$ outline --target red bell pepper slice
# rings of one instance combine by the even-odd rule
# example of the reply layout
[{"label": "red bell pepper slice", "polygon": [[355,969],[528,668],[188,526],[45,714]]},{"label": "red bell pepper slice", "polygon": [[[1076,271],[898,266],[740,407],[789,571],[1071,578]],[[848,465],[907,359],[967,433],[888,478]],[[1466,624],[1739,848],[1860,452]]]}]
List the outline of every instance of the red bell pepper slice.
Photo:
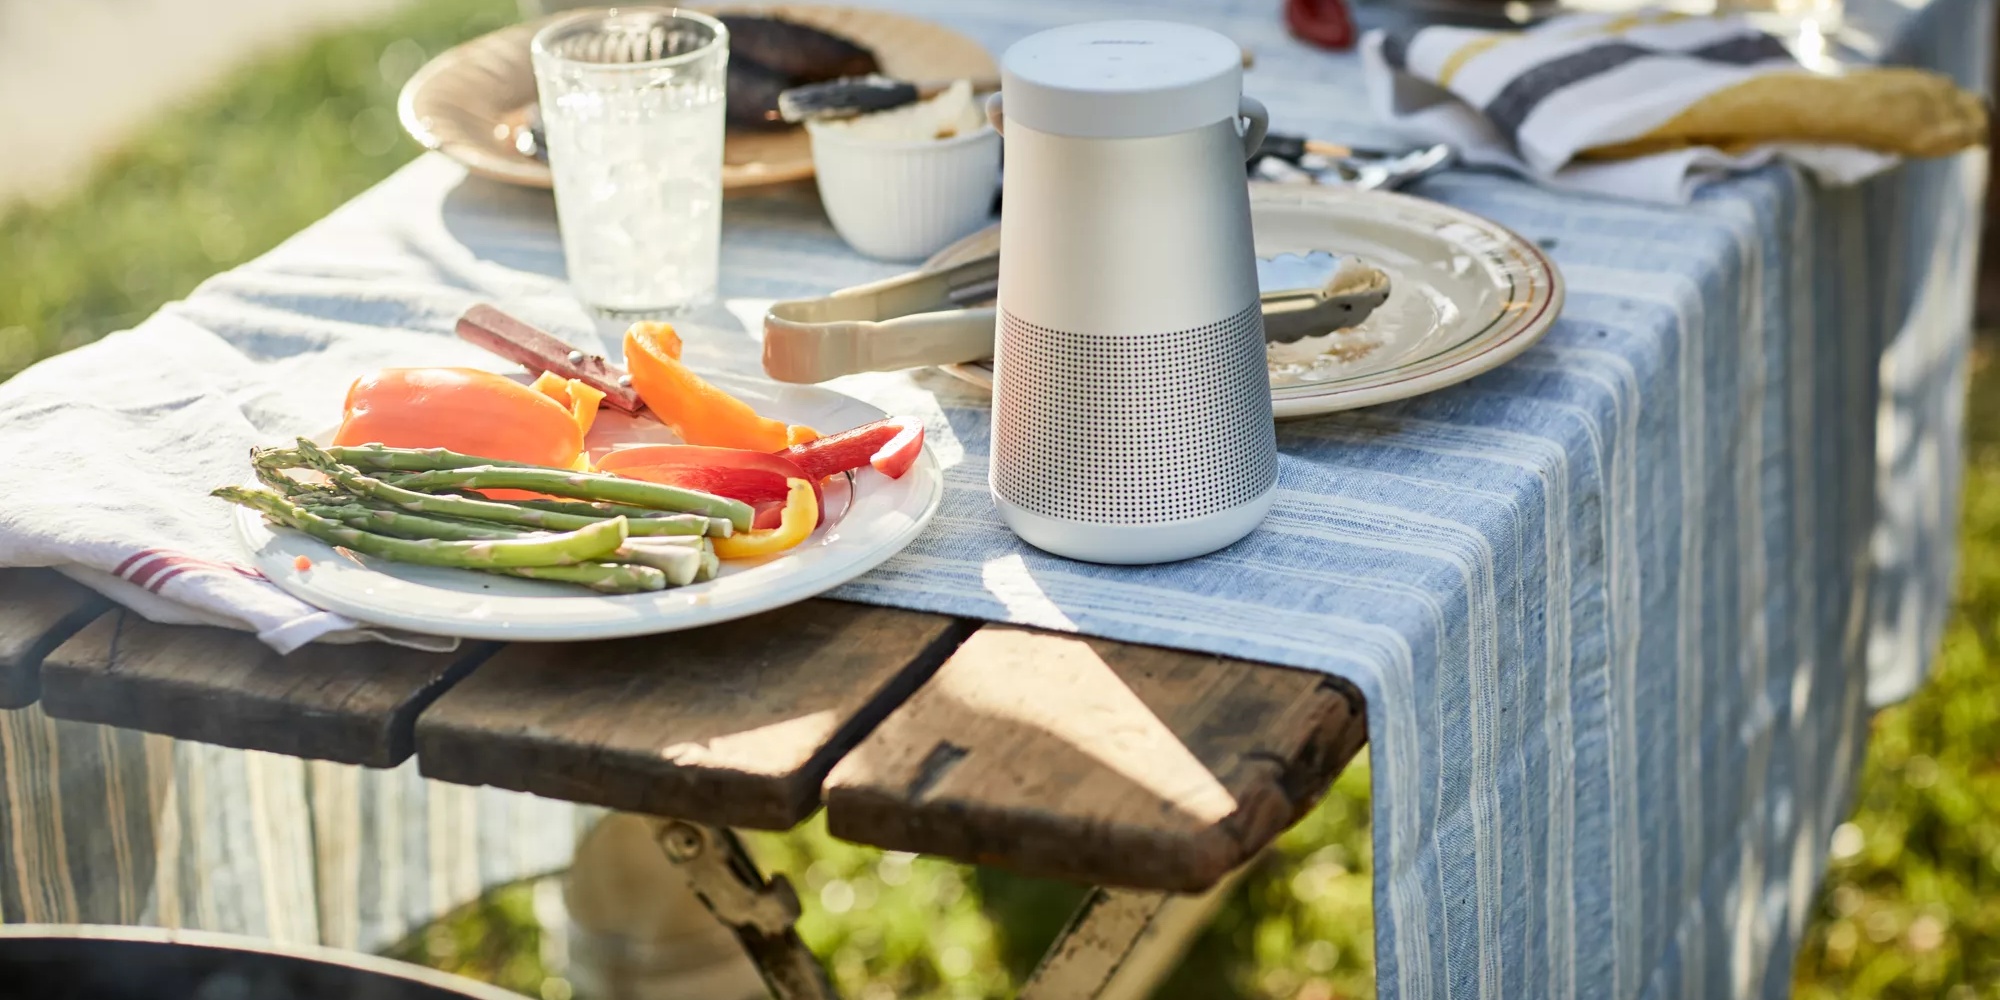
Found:
[{"label": "red bell pepper slice", "polygon": [[924,426],[917,421],[904,419],[898,432],[880,447],[870,458],[871,465],[881,473],[893,479],[901,477],[911,468],[922,451],[924,436]]},{"label": "red bell pepper slice", "polygon": [[780,526],[786,505],[785,501],[759,501],[753,505],[753,530],[770,530]]},{"label": "red bell pepper slice", "polygon": [[694,489],[751,504],[761,515],[768,504],[774,525],[785,504],[788,479],[805,479],[813,484],[815,499],[823,514],[824,506],[817,480],[781,454],[774,454],[740,449],[679,445],[647,445],[612,451],[596,464],[601,471],[631,478]]},{"label": "red bell pepper slice", "polygon": [[1321,47],[1335,49],[1347,49],[1354,44],[1356,33],[1348,5],[1342,0],[1287,0],[1284,10],[1284,19],[1289,32],[1295,37]]},{"label": "red bell pepper slice", "polygon": [[899,478],[909,470],[922,450],[924,428],[922,423],[910,418],[886,418],[785,449],[775,454],[791,460],[811,478],[820,479],[870,465],[891,478]]}]

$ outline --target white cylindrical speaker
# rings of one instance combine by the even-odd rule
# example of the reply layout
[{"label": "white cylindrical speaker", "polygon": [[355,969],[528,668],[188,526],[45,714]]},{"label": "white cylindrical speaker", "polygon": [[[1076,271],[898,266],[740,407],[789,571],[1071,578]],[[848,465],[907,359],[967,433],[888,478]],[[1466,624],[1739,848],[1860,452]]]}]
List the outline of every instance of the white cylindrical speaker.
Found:
[{"label": "white cylindrical speaker", "polygon": [[1269,508],[1277,479],[1274,431],[1244,161],[1263,138],[1265,109],[1241,95],[1241,49],[1220,34],[1188,25],[1137,21],[1085,24],[1046,31],[1018,42],[1003,56],[1002,90],[988,110],[1004,133],[1005,157],[990,489],[1002,518],[1023,540],[1057,555],[1103,563],[1154,563],[1192,557],[1227,546],[1255,529]]}]

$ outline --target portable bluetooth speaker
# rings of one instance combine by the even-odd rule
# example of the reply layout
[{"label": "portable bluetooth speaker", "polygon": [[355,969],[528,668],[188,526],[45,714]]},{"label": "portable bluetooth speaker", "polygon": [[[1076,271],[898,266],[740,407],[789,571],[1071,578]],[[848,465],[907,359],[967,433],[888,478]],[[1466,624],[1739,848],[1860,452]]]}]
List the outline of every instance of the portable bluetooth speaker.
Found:
[{"label": "portable bluetooth speaker", "polygon": [[1017,42],[1003,57],[1002,90],[987,107],[1004,136],[1004,176],[990,488],[1002,518],[1023,540],[1057,555],[1103,563],[1159,563],[1207,553],[1237,541],[1261,523],[1276,487],[1274,432],[1244,161],[1260,144],[1268,120],[1262,104],[1241,95],[1241,50],[1220,34],[1187,25],[1139,21],[1084,24],[1046,31]]}]

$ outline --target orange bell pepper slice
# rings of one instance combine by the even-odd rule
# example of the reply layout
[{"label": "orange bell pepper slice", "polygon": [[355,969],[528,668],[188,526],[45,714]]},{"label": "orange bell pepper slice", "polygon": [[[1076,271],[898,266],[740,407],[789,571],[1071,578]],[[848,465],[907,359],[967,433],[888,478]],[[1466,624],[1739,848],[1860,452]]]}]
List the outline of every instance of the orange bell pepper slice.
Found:
[{"label": "orange bell pepper slice", "polygon": [[800,544],[812,533],[818,522],[819,508],[814,485],[810,480],[793,478],[787,481],[787,497],[778,528],[735,533],[727,537],[711,539],[717,556],[722,559],[745,559],[771,555],[788,550]]},{"label": "orange bell pepper slice", "polygon": [[699,377],[679,360],[681,342],[671,326],[663,323],[638,323],[627,330],[624,341],[626,366],[633,380],[633,386],[648,408],[687,444],[774,452],[819,437],[814,430],[761,417],[748,405]]},{"label": "orange bell pepper slice", "polygon": [[390,368],[357,379],[348,391],[343,422],[334,439],[336,445],[380,444],[403,448],[443,448],[469,455],[568,468],[583,451],[583,433],[569,409],[544,394],[498,374],[467,368]]}]

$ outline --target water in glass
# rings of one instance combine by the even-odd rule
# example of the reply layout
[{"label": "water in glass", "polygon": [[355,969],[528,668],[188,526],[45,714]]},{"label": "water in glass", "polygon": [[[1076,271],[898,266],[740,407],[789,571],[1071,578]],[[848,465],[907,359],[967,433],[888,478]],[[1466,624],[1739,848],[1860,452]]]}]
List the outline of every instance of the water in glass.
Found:
[{"label": "water in glass", "polygon": [[[592,61],[622,50],[618,41],[536,45],[536,68],[563,245],[571,284],[586,305],[609,313],[656,313],[686,310],[714,299],[719,250],[726,43],[724,34],[712,45],[689,54],[626,64]],[[685,18],[689,15],[658,13],[645,16]],[[608,21],[605,14],[579,15]]]}]

